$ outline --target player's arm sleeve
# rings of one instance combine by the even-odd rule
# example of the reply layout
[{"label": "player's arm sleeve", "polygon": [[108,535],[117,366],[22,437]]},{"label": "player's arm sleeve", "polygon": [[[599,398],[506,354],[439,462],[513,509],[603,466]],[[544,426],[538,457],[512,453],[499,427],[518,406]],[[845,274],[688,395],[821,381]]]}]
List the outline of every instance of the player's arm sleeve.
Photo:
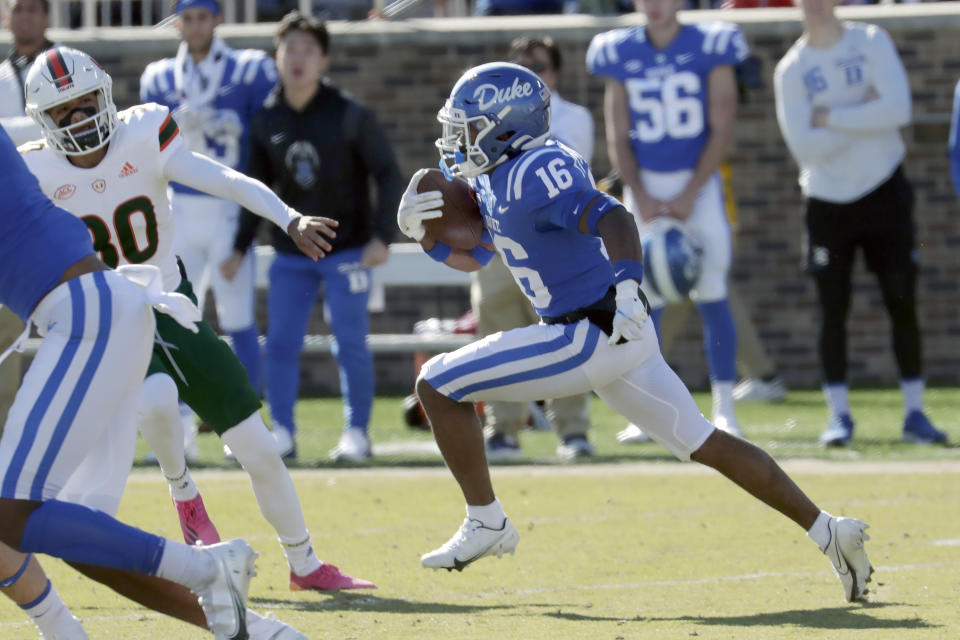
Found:
[{"label": "player's arm sleeve", "polygon": [[161,73],[156,67],[156,63],[151,63],[145,69],[140,78],[140,99],[141,103],[161,103],[162,92],[160,90],[159,85]]},{"label": "player's arm sleeve", "polygon": [[396,212],[405,184],[392,149],[385,132],[371,112],[367,110],[360,127],[357,143],[357,149],[376,185],[376,200],[372,212],[373,235],[384,242],[390,242],[395,235],[396,225]]},{"label": "player's arm sleeve", "polygon": [[285,204],[264,184],[216,161],[182,147],[166,165],[165,175],[168,179],[220,198],[235,201],[245,208],[260,216],[269,220],[286,232],[291,222],[297,219],[300,214]]},{"label": "player's arm sleeve", "polygon": [[833,155],[850,145],[857,138],[854,134],[822,128],[812,128],[811,123],[813,109],[805,89],[799,67],[795,65],[779,65],[774,76],[774,86],[777,120],[786,143],[789,149],[799,163],[808,162],[815,162]]},{"label": "player's arm sleeve", "polygon": [[738,25],[727,23],[723,23],[720,31],[716,36],[717,48],[715,63],[729,65],[736,67],[742,63],[749,57],[750,53],[748,44],[744,34]]},{"label": "player's arm sleeve", "polygon": [[951,124],[949,140],[949,150],[951,178],[956,194],[960,197],[960,82],[958,82],[954,94]]},{"label": "player's arm sleeve", "polygon": [[16,146],[38,139],[42,137],[42,132],[40,127],[30,116],[13,116],[9,117],[0,118],[0,124]]},{"label": "player's arm sleeve", "polygon": [[876,71],[873,81],[873,88],[879,97],[868,102],[856,105],[836,107],[831,108],[827,121],[829,128],[840,131],[861,132],[883,130],[905,126],[911,121],[911,95],[907,74],[890,37],[885,30],[876,27],[871,29],[870,38],[870,54],[872,66]]}]

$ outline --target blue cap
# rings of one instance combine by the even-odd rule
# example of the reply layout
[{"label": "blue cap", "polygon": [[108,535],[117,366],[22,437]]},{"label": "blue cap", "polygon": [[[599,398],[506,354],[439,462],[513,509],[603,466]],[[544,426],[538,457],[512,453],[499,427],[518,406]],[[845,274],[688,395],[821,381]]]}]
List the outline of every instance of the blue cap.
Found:
[{"label": "blue cap", "polygon": [[175,13],[178,14],[187,9],[200,8],[207,9],[217,16],[221,12],[219,3],[215,0],[177,0],[175,7]]}]

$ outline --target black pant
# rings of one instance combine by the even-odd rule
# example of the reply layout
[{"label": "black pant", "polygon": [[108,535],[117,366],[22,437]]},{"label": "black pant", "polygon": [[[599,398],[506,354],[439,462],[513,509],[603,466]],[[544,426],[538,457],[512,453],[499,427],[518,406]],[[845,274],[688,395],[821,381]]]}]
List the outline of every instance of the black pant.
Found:
[{"label": "black pant", "polygon": [[917,320],[915,295],[917,274],[914,226],[912,216],[914,201],[913,189],[900,167],[890,178],[862,198],[850,203],[833,203],[813,198],[806,200],[806,269],[816,282],[822,317],[819,348],[824,378],[827,384],[845,382],[847,365],[846,324],[850,303],[853,267],[858,247],[862,248],[868,269],[876,276],[891,323],[893,347],[901,378],[916,378],[922,375],[921,339]]}]

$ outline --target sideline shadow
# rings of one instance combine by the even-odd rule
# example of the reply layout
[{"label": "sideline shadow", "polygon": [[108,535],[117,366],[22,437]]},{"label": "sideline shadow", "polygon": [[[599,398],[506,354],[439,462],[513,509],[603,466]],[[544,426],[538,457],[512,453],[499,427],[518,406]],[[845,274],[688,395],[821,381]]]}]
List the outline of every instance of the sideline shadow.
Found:
[{"label": "sideline shadow", "polygon": [[757,626],[783,626],[787,625],[817,629],[848,630],[859,629],[927,629],[938,628],[942,625],[932,624],[918,617],[895,619],[883,619],[869,615],[868,611],[893,606],[908,606],[903,603],[864,603],[860,605],[853,605],[820,609],[791,610],[738,616],[689,616],[667,617],[647,617],[648,621],[671,621],[690,622],[703,625],[744,627]]},{"label": "sideline shadow", "polygon": [[398,598],[386,598],[367,594],[336,592],[317,594],[329,596],[320,600],[296,600],[267,597],[252,597],[248,599],[251,606],[273,609],[288,609],[311,612],[348,610],[405,614],[471,614],[497,610],[507,610],[516,608],[513,604],[495,605],[476,605],[470,604],[462,605],[447,603],[414,601]]}]

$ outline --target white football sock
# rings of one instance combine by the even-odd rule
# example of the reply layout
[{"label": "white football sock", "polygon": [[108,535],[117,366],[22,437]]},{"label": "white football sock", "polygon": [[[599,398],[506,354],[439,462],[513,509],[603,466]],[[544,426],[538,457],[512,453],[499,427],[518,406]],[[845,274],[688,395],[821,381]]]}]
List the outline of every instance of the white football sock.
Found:
[{"label": "white football sock", "polygon": [[730,381],[711,381],[711,387],[713,402],[713,416],[720,416],[731,417],[735,416],[733,393],[734,382]]},{"label": "white football sock", "polygon": [[848,386],[844,383],[835,383],[823,385],[823,392],[832,416],[838,416],[846,414],[850,415],[850,410],[848,396]]},{"label": "white football sock", "polygon": [[42,595],[32,602],[20,606],[30,617],[41,633],[44,640],[57,640],[62,638],[73,640],[86,640],[87,636],[78,619],[73,616],[60,597],[48,579],[46,588]]},{"label": "white football sock", "polygon": [[925,381],[921,378],[913,378],[911,379],[901,379],[900,386],[903,398],[904,408],[905,414],[909,414],[912,411],[923,411],[923,398],[925,387]]},{"label": "white football sock", "polygon": [[168,483],[171,495],[173,499],[179,502],[184,502],[192,500],[199,495],[199,491],[193,480],[188,468],[184,468],[183,474],[176,478],[172,478],[164,476]]},{"label": "white football sock", "polygon": [[317,569],[321,567],[323,563],[319,559],[314,552],[309,534],[306,538],[298,541],[291,541],[280,538],[280,542],[292,572],[301,577],[308,575]]},{"label": "white football sock", "polygon": [[491,503],[483,506],[469,505],[466,506],[467,516],[470,519],[479,520],[484,526],[489,528],[498,529],[503,526],[506,515],[498,499],[496,499]]},{"label": "white football sock", "polygon": [[195,592],[212,581],[216,577],[217,567],[214,559],[199,547],[193,547],[167,539],[156,574],[157,576],[187,587]]},{"label": "white football sock", "polygon": [[225,432],[221,439],[231,450],[248,474],[262,514],[276,530],[292,570],[299,575],[308,575],[322,564],[313,552],[298,496],[288,471],[277,451],[275,441],[263,422],[259,412],[254,412],[251,416]]},{"label": "white football sock", "polygon": [[170,486],[171,494],[176,500],[185,501],[195,498],[198,494],[198,490],[191,478],[186,466],[183,442],[183,427],[179,411],[177,387],[171,377],[165,374],[153,374],[144,381],[141,393],[138,414],[138,424],[141,434],[156,456],[162,471]]},{"label": "white football sock", "polygon": [[808,537],[815,542],[821,551],[825,550],[830,541],[831,535],[829,531],[828,523],[832,516],[825,511],[821,511],[814,523],[807,532]]}]

